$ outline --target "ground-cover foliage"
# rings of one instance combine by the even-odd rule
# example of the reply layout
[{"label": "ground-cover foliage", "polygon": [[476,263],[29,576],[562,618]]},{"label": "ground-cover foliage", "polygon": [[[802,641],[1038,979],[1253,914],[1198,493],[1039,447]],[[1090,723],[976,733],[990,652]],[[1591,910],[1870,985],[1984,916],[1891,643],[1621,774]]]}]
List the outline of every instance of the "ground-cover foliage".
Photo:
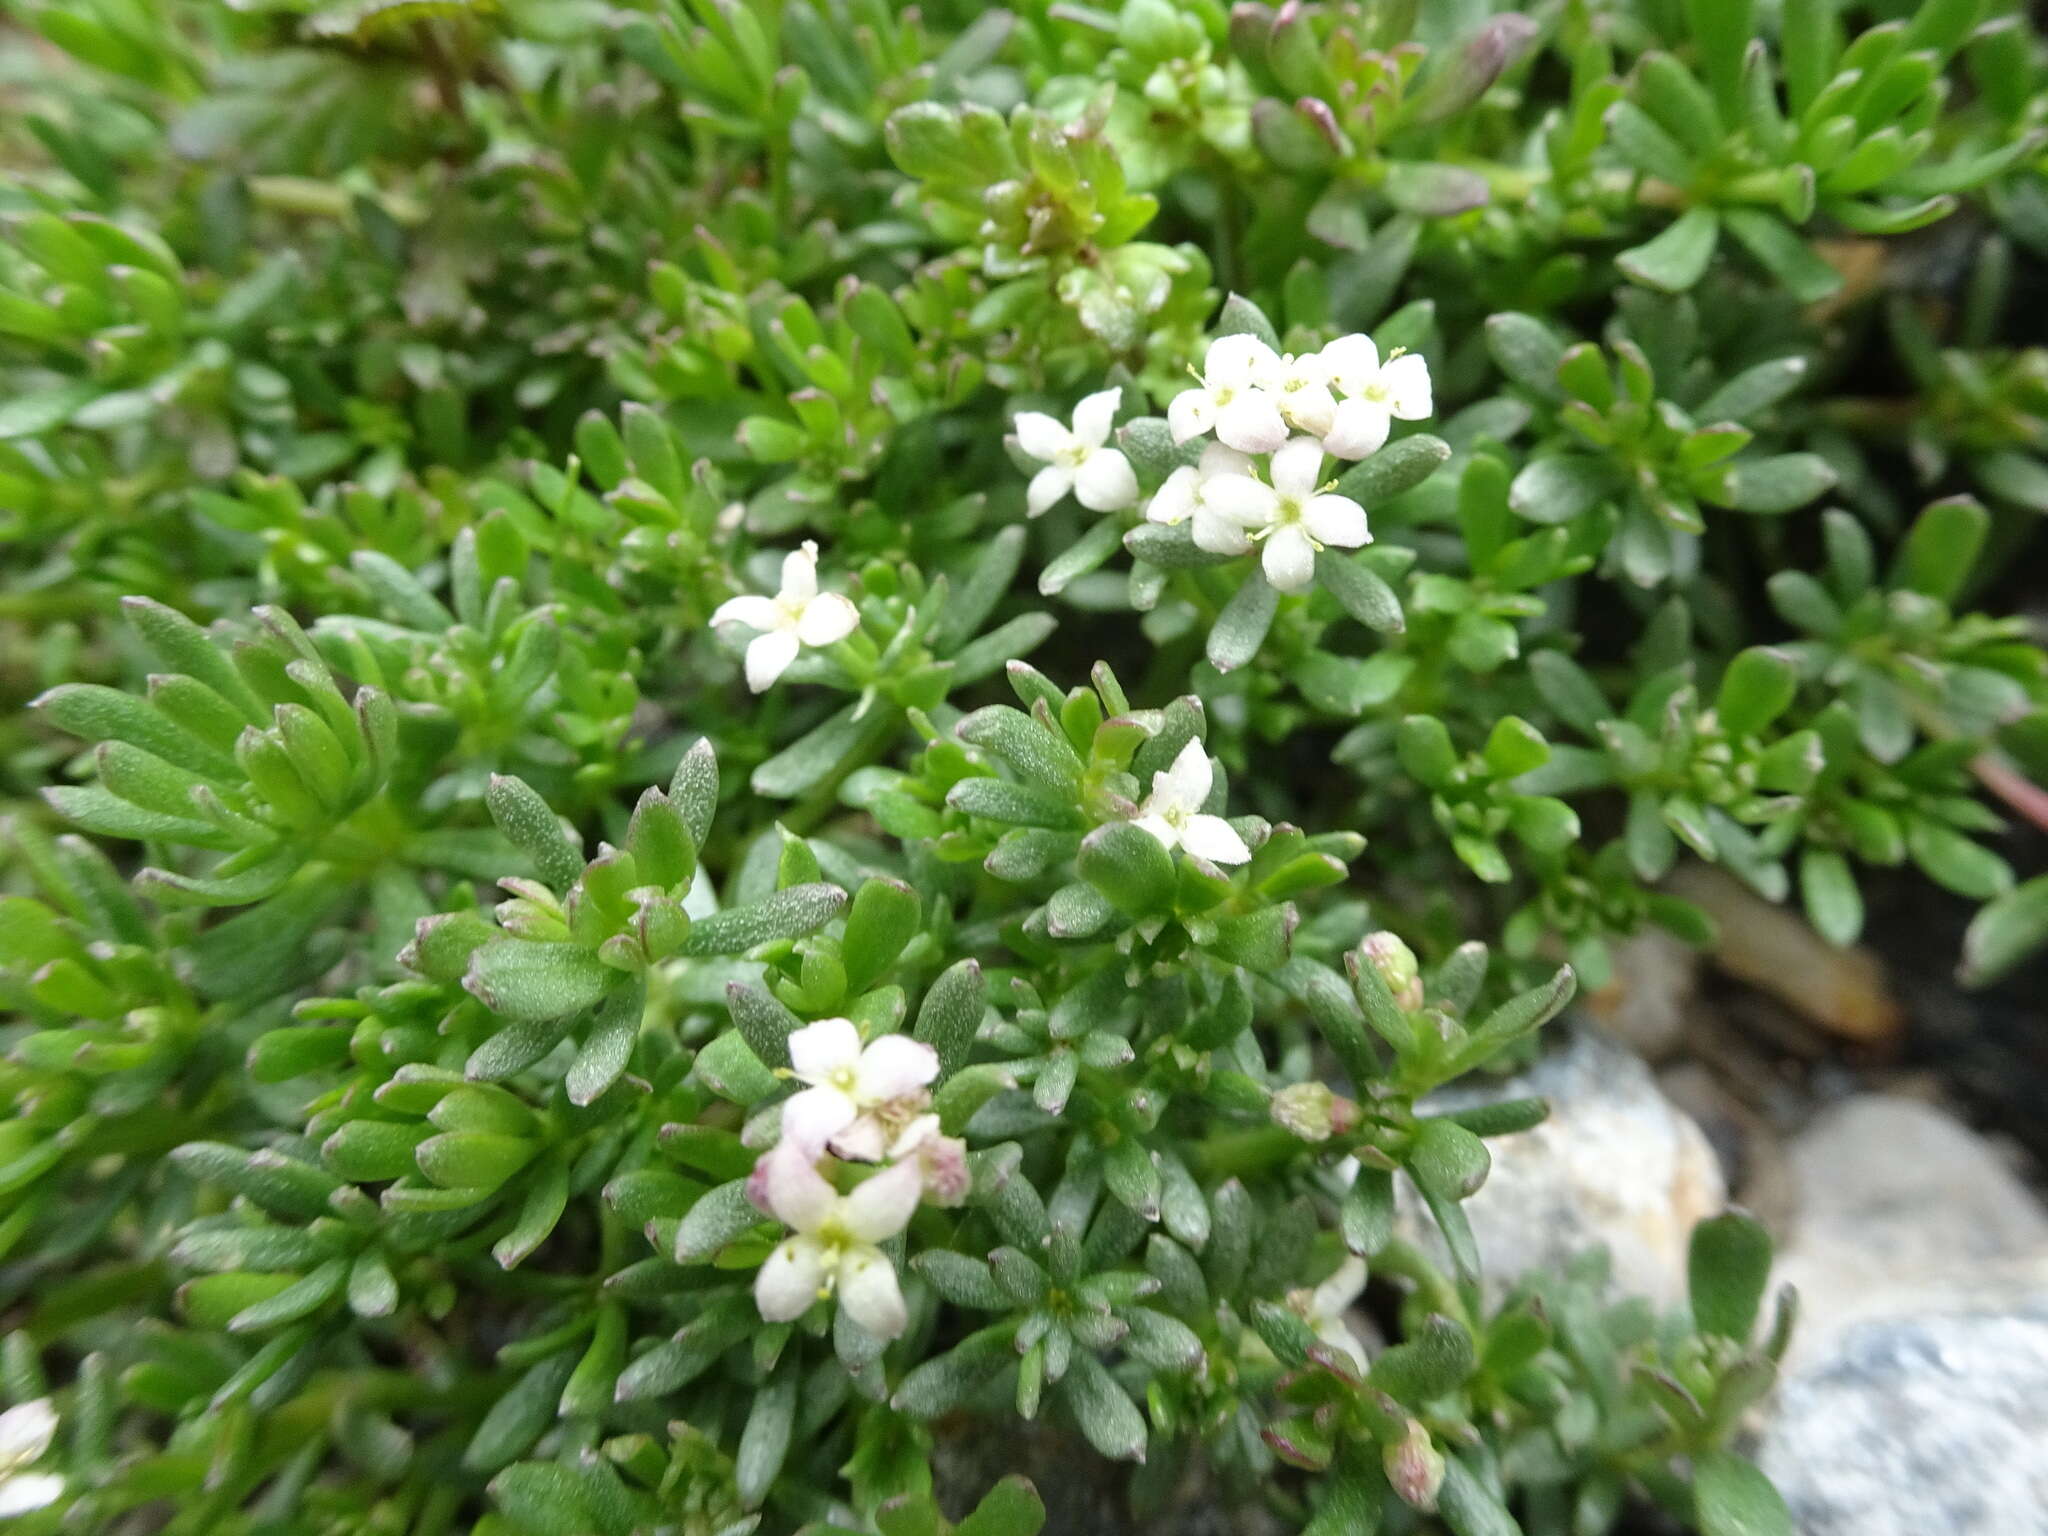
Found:
[{"label": "ground-cover foliage", "polygon": [[2024,620],[2000,614],[2048,501],[2048,363],[2017,304],[2048,256],[2041,40],[2007,0],[1590,0],[982,6],[947,0],[8,0],[0,10],[0,796],[0,1098],[0,1509],[27,1531],[563,1536],[811,1530],[1031,1536],[1044,1514],[1028,1482],[932,1477],[1030,1418],[1112,1465],[1134,1525],[1199,1489],[1308,1533],[1596,1536],[1644,1504],[1713,1536],[1789,1531],[1784,1506],[1738,1451],[1791,1323],[1764,1303],[1768,1242],[1738,1214],[1698,1230],[1689,1307],[1666,1317],[1607,1290],[1597,1254],[1570,1274],[1488,1278],[1460,1205],[1540,1101],[1438,1113],[1431,1090],[1539,1050],[1538,1031],[1645,925],[1711,943],[1708,917],[1659,885],[1681,860],[1715,862],[1843,945],[1860,935],[1866,882],[1908,870],[1984,905],[1962,962],[1988,978],[2048,935],[2048,882],[2019,883],[1997,845],[2006,815],[2042,816],[2048,670]]}]

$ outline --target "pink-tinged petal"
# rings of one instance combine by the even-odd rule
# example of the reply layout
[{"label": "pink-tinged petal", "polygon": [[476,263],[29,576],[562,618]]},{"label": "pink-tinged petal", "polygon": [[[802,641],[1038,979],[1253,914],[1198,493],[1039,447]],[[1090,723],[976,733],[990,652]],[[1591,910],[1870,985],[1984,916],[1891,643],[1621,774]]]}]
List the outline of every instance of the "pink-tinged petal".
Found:
[{"label": "pink-tinged petal", "polygon": [[815,1082],[842,1068],[855,1066],[861,1057],[862,1044],[858,1030],[850,1020],[843,1018],[826,1018],[792,1032],[788,1040],[792,1068],[798,1077],[807,1082]]},{"label": "pink-tinged petal", "polygon": [[1100,447],[1107,443],[1121,398],[1121,388],[1114,388],[1086,395],[1076,406],[1073,417],[1072,437],[1086,447]]},{"label": "pink-tinged petal", "polygon": [[715,627],[736,623],[761,632],[773,631],[783,626],[785,612],[776,601],[765,596],[748,594],[734,597],[719,606],[711,617],[711,624]]},{"label": "pink-tinged petal", "polygon": [[0,1518],[12,1517],[49,1507],[62,1497],[65,1485],[61,1475],[49,1473],[16,1473],[0,1481]]},{"label": "pink-tinged petal", "polygon": [[0,1412],[0,1468],[30,1464],[42,1457],[52,1444],[59,1419],[48,1398],[39,1398]]},{"label": "pink-tinged petal", "polygon": [[1211,388],[1248,385],[1278,366],[1279,358],[1270,346],[1250,334],[1240,333],[1217,338],[1207,349],[1202,370],[1205,383]]},{"label": "pink-tinged petal", "polygon": [[863,1114],[830,1139],[829,1145],[834,1155],[846,1160],[858,1162],[879,1162],[886,1153],[887,1133],[880,1120],[872,1114]]},{"label": "pink-tinged petal", "polygon": [[817,594],[816,578],[818,547],[815,541],[806,540],[797,549],[785,557],[782,568],[780,599],[793,608],[799,608]]},{"label": "pink-tinged petal", "polygon": [[1192,527],[1192,538],[1197,547],[1209,552],[1229,556],[1245,555],[1253,546],[1240,523],[1206,506],[1201,506],[1196,511]]},{"label": "pink-tinged petal", "polygon": [[1073,487],[1073,472],[1064,465],[1049,464],[1034,475],[1027,488],[1027,516],[1036,518],[1052,507]]},{"label": "pink-tinged petal", "polygon": [[1213,399],[1206,389],[1195,387],[1181,391],[1169,404],[1167,418],[1172,439],[1178,445],[1211,429],[1214,424],[1216,414]]},{"label": "pink-tinged petal", "polygon": [[1133,505],[1139,496],[1139,485],[1131,466],[1120,450],[1099,447],[1086,456],[1075,473],[1074,484],[1076,499],[1087,509],[1100,512],[1123,510]]},{"label": "pink-tinged petal", "polygon": [[1263,544],[1262,566],[1268,582],[1278,591],[1296,594],[1312,586],[1314,573],[1314,550],[1305,531],[1296,523],[1278,528]]},{"label": "pink-tinged petal", "polygon": [[1273,488],[1246,475],[1226,474],[1204,482],[1201,493],[1201,503],[1204,509],[1231,520],[1243,527],[1262,528],[1278,513],[1279,499]]},{"label": "pink-tinged petal", "polygon": [[1252,461],[1249,456],[1220,442],[1212,442],[1205,446],[1196,467],[1199,477],[1204,481],[1226,474],[1249,475]]},{"label": "pink-tinged petal", "polygon": [[797,633],[802,643],[814,647],[822,647],[834,644],[850,635],[859,625],[859,613],[852,601],[840,593],[821,593],[806,605],[799,619]]},{"label": "pink-tinged petal", "polygon": [[1378,351],[1370,337],[1362,333],[1353,333],[1334,340],[1323,348],[1320,357],[1329,379],[1347,394],[1359,394],[1378,377],[1380,365]]},{"label": "pink-tinged petal", "polygon": [[1246,453],[1270,453],[1281,447],[1289,437],[1288,428],[1277,405],[1270,395],[1258,390],[1245,389],[1220,411],[1216,425],[1217,436],[1226,445]]},{"label": "pink-tinged petal", "polygon": [[963,1203],[970,1192],[972,1180],[964,1140],[935,1134],[917,1148],[917,1157],[923,1172],[925,1199],[941,1207],[955,1207]]},{"label": "pink-tinged petal", "polygon": [[848,1233],[864,1242],[877,1243],[901,1232],[918,1206],[923,1178],[914,1160],[890,1165],[855,1188],[840,1204],[839,1219]]},{"label": "pink-tinged petal", "polygon": [[1194,815],[1187,819],[1182,831],[1182,846],[1188,852],[1218,865],[1233,865],[1247,863],[1252,856],[1250,850],[1236,830],[1224,818],[1208,815]]},{"label": "pink-tinged petal", "polygon": [[857,1069],[855,1093],[862,1103],[871,1104],[888,1102],[912,1093],[932,1082],[937,1076],[939,1065],[937,1054],[931,1046],[902,1034],[883,1034],[869,1044],[860,1059]]},{"label": "pink-tinged petal", "polygon": [[797,1146],[807,1158],[815,1158],[856,1119],[861,1111],[853,1099],[836,1087],[821,1085],[802,1090],[784,1103],[781,1120],[783,1141]]},{"label": "pink-tinged petal", "polygon": [[869,1334],[884,1341],[898,1337],[907,1325],[907,1311],[895,1269],[887,1257],[874,1248],[850,1248],[840,1260],[837,1276],[839,1303],[851,1320]]},{"label": "pink-tinged petal", "polygon": [[763,1180],[768,1211],[798,1232],[814,1232],[827,1222],[842,1203],[837,1193],[812,1164],[814,1153],[791,1135],[785,1106],[784,1137],[763,1159],[767,1167]]},{"label": "pink-tinged petal", "polygon": [[1207,799],[1213,785],[1213,766],[1202,743],[1191,738],[1182,746],[1169,768],[1154,775],[1151,800],[1162,808],[1177,808],[1189,811],[1198,810]]},{"label": "pink-tinged petal", "polygon": [[1014,429],[1019,447],[1031,458],[1042,462],[1054,459],[1058,454],[1072,445],[1073,433],[1056,418],[1044,413],[1027,411],[1019,413],[1014,422]]},{"label": "pink-tinged petal", "polygon": [[1331,454],[1346,459],[1362,459],[1378,451],[1386,442],[1391,429],[1391,414],[1384,404],[1370,399],[1359,398],[1344,401],[1337,407],[1330,430],[1323,438],[1323,448]]},{"label": "pink-tinged petal", "polygon": [[1319,436],[1331,429],[1336,408],[1336,399],[1325,386],[1311,385],[1290,391],[1283,399],[1284,412],[1291,424],[1301,431]]},{"label": "pink-tinged petal", "polygon": [[745,652],[744,665],[749,690],[755,693],[762,693],[775,682],[795,659],[800,648],[799,638],[793,630],[772,630],[759,635],[750,641]]},{"label": "pink-tinged petal", "polygon": [[1323,444],[1313,437],[1302,436],[1293,438],[1276,451],[1271,458],[1269,472],[1274,489],[1281,495],[1296,500],[1305,500],[1317,490],[1322,478]]},{"label": "pink-tinged petal", "polygon": [[1424,419],[1433,413],[1433,397],[1430,377],[1425,359],[1420,354],[1408,353],[1390,360],[1383,370],[1382,378],[1393,414],[1405,420]]},{"label": "pink-tinged petal", "polygon": [[1170,851],[1179,846],[1179,834],[1176,828],[1161,815],[1142,815],[1134,819],[1134,824],[1148,833]]},{"label": "pink-tinged petal", "polygon": [[1198,472],[1195,468],[1184,466],[1173,471],[1152,498],[1146,509],[1146,521],[1173,527],[1186,520],[1195,510]]},{"label": "pink-tinged petal", "polygon": [[755,1288],[756,1303],[763,1320],[770,1322],[789,1322],[801,1317],[820,1296],[825,1284],[824,1250],[816,1240],[798,1235],[785,1240],[773,1249],[757,1273]]},{"label": "pink-tinged petal", "polygon": [[1312,538],[1321,544],[1343,548],[1355,548],[1371,541],[1366,514],[1362,506],[1349,498],[1334,493],[1312,497],[1303,509],[1303,523]]}]

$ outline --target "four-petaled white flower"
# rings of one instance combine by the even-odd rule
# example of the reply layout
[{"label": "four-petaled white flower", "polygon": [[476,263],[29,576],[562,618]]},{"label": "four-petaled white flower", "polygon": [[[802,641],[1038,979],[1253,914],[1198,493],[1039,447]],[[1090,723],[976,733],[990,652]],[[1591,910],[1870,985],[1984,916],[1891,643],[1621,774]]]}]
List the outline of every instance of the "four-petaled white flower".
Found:
[{"label": "four-petaled white flower", "polygon": [[0,1412],[0,1518],[16,1516],[47,1507],[63,1496],[63,1477],[52,1473],[37,1473],[26,1470],[45,1455],[51,1444],[59,1420],[49,1400],[45,1397]]},{"label": "four-petaled white flower", "polygon": [[1083,507],[1098,512],[1117,511],[1134,505],[1140,492],[1134,471],[1122,452],[1107,445],[1122,389],[1114,388],[1085,396],[1074,409],[1071,429],[1048,414],[1022,411],[1014,421],[1017,444],[1027,456],[1046,465],[1034,475],[1027,490],[1027,512],[1032,518],[1041,515],[1071,490]]},{"label": "four-petaled white flower", "polygon": [[1280,358],[1263,342],[1245,333],[1216,338],[1206,352],[1199,386],[1181,391],[1169,404],[1168,421],[1173,441],[1180,443],[1213,429],[1221,443],[1245,453],[1270,453],[1287,441],[1288,429],[1277,400],[1264,387],[1281,370]]},{"label": "four-petaled white flower", "polygon": [[1427,418],[1433,411],[1432,386],[1424,358],[1398,349],[1382,363],[1373,340],[1363,334],[1350,334],[1332,342],[1319,354],[1329,379],[1346,398],[1335,407],[1333,419],[1321,433],[1326,451],[1345,459],[1364,459],[1386,443],[1393,419],[1416,420]]},{"label": "four-petaled white flower", "polygon": [[761,1316],[768,1322],[794,1321],[817,1300],[834,1294],[852,1321],[881,1340],[893,1339],[905,1329],[907,1314],[894,1264],[878,1245],[903,1230],[919,1203],[923,1179],[916,1161],[901,1162],[880,1171],[843,1196],[819,1173],[802,1149],[785,1140],[764,1156],[756,1181],[766,1210],[794,1230],[770,1254],[757,1274],[754,1293]]},{"label": "four-petaled white flower", "polygon": [[1189,740],[1169,768],[1154,775],[1152,791],[1140,807],[1135,822],[1170,850],[1178,847],[1216,864],[1242,864],[1250,860],[1252,854],[1237,831],[1222,817],[1201,813],[1213,785],[1213,766],[1200,741]]},{"label": "four-petaled white flower", "polygon": [[782,1137],[813,1159],[828,1147],[838,1156],[864,1161],[880,1161],[894,1139],[925,1105],[924,1089],[937,1075],[939,1062],[933,1047],[901,1034],[882,1034],[863,1048],[857,1027],[845,1018],[826,1018],[793,1032],[788,1040],[793,1075],[808,1086],[782,1106]]},{"label": "four-petaled white flower", "polygon": [[1301,592],[1313,584],[1315,552],[1326,546],[1353,548],[1371,541],[1365,511],[1356,501],[1321,488],[1323,445],[1311,437],[1297,437],[1272,454],[1269,464],[1270,485],[1247,474],[1226,474],[1205,485],[1205,500],[1263,541],[1262,564],[1268,582],[1281,592]]},{"label": "four-petaled white flower", "polygon": [[771,686],[796,658],[801,646],[825,647],[844,639],[859,626],[859,614],[853,603],[841,594],[819,591],[817,581],[817,544],[807,540],[783,560],[780,591],[772,598],[759,595],[739,595],[722,604],[711,617],[714,626],[737,622],[758,632],[745,651],[745,671],[750,690],[758,694]]},{"label": "four-petaled white flower", "polygon": [[1362,1375],[1369,1367],[1366,1350],[1346,1321],[1346,1314],[1366,1287],[1367,1267],[1363,1259],[1349,1255],[1330,1276],[1313,1288],[1292,1293],[1290,1299],[1320,1340],[1352,1361]]},{"label": "four-petaled white flower", "polygon": [[1331,430],[1338,404],[1331,391],[1328,365],[1323,353],[1277,355],[1267,351],[1269,360],[1261,370],[1261,383],[1288,423],[1297,431],[1319,437]]},{"label": "four-petaled white flower", "polygon": [[1197,466],[1180,466],[1169,475],[1146,509],[1146,520],[1171,527],[1192,519],[1192,539],[1199,548],[1218,554],[1243,555],[1253,547],[1241,524],[1208,502],[1206,490],[1220,475],[1249,475],[1252,466],[1249,456],[1218,441],[1206,445]]}]

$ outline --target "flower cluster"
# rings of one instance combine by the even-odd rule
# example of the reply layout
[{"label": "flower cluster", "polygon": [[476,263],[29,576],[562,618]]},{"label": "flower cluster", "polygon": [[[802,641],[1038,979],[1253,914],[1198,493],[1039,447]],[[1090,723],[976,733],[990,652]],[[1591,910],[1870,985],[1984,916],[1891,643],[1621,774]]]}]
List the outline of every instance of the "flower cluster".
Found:
[{"label": "flower cluster", "polygon": [[1192,739],[1184,745],[1169,768],[1154,774],[1151,792],[1139,807],[1135,822],[1170,851],[1181,848],[1214,864],[1246,864],[1253,855],[1239,833],[1223,817],[1202,813],[1213,786],[1213,766],[1201,742]]},{"label": "flower cluster", "polygon": [[[791,1321],[834,1292],[852,1320],[872,1335],[888,1340],[900,1335],[908,1318],[894,1264],[879,1245],[903,1231],[922,1198],[943,1206],[959,1205],[968,1191],[964,1143],[942,1134],[938,1116],[929,1112],[929,1086],[939,1073],[939,1058],[930,1046],[899,1034],[884,1034],[863,1046],[857,1027],[846,1018],[825,1018],[791,1033],[789,1076],[806,1085],[782,1105],[780,1139],[757,1163],[746,1190],[755,1206],[793,1229],[758,1271],[754,1293],[762,1317],[770,1322]],[[889,1163],[842,1195],[820,1167],[827,1154],[841,1164]]]},{"label": "flower cluster", "polygon": [[[1241,555],[1262,544],[1261,564],[1269,584],[1283,592],[1304,591],[1313,583],[1316,553],[1326,547],[1353,549],[1371,540],[1364,508],[1323,479],[1325,458],[1358,459],[1376,452],[1387,441],[1393,419],[1422,419],[1432,408],[1429,375],[1422,357],[1396,352],[1383,363],[1373,342],[1361,333],[1343,336],[1313,355],[1280,354],[1252,335],[1233,333],[1210,344],[1197,386],[1182,391],[1169,405],[1167,422],[1176,445],[1211,431],[1216,434],[1196,465],[1175,469],[1147,506],[1147,520],[1170,527],[1188,521],[1197,547],[1221,555]],[[1262,476],[1256,456],[1267,456]]]}]

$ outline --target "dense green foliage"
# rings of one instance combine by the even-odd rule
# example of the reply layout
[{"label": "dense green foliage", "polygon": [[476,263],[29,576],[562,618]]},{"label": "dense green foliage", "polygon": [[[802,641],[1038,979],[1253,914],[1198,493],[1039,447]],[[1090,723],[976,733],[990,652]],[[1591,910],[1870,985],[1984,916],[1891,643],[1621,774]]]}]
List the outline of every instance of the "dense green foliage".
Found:
[{"label": "dense green foliage", "polygon": [[[0,1270],[5,1400],[39,1407],[0,1426],[0,1491],[25,1531],[561,1536],[820,1530],[1031,1536],[1044,1514],[1026,1482],[933,1486],[933,1453],[1036,1416],[1129,1471],[1134,1521],[1201,1485],[1310,1533],[1595,1536],[1644,1500],[1711,1536],[1789,1531],[1783,1504],[1732,1447],[1790,1326],[1761,1317],[1769,1245],[1734,1215],[1695,1236],[1691,1307],[1669,1318],[1607,1292],[1597,1255],[1568,1275],[1482,1278],[1462,1202],[1541,1103],[1434,1113],[1435,1087],[1513,1061],[1644,925],[1711,942],[1706,914],[1658,886],[1680,860],[1710,860],[1850,944],[1873,871],[1913,870],[1984,907],[1965,962],[1990,977],[2048,935],[2048,880],[2016,885],[1995,803],[2036,807],[2048,768],[2048,668],[2025,620],[1995,614],[2048,506],[2048,363],[2010,299],[2048,257],[2041,40],[2010,0],[1603,0],[1076,4],[778,0],[8,0],[0,8],[0,784]],[[1349,463],[1231,457],[1233,389]],[[1369,1276],[1384,1343],[1345,1320]]]}]

